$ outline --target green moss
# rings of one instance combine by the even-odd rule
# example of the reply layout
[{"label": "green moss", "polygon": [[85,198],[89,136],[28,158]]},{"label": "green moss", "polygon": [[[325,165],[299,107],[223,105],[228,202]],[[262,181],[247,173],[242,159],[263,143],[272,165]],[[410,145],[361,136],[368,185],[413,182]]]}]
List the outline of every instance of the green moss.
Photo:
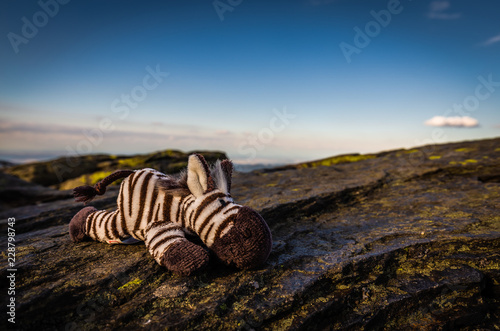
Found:
[{"label": "green moss", "polygon": [[157,153],[157,156],[163,157],[167,156],[174,157],[179,157],[179,155],[183,154],[182,152],[175,150],[174,150],[168,149],[170,150],[166,150],[159,153]]},{"label": "green moss", "polygon": [[478,162],[477,160],[471,159],[466,159],[468,160],[457,162],[459,163],[463,166],[467,165],[468,164],[473,164]]},{"label": "green moss", "polygon": [[330,158],[328,158],[316,161],[309,162],[298,165],[298,168],[314,168],[320,166],[329,166],[338,164],[343,163],[348,163],[357,162],[369,159],[372,159],[378,157],[375,155],[363,155],[356,154],[352,155],[342,155]]},{"label": "green moss", "polygon": [[437,155],[433,156],[431,156],[430,155],[429,160],[436,160],[441,158],[441,156]]},{"label": "green moss", "polygon": [[110,175],[113,171],[100,171],[93,173],[88,176],[88,183],[96,183],[101,180]]},{"label": "green moss", "polygon": [[[82,175],[77,178],[71,179],[61,184],[58,188],[62,190],[71,189],[78,186],[85,185],[93,185],[111,174],[114,171],[99,171],[86,175]],[[123,180],[119,180],[114,182],[113,184],[119,184]]]},{"label": "green moss", "polygon": [[279,327],[276,329],[284,330],[288,329],[293,325],[294,319],[297,317],[293,315],[289,318],[283,319],[278,323]]},{"label": "green moss", "polygon": [[463,147],[465,148],[461,148],[455,149],[455,152],[470,152],[474,150],[475,149],[471,148]]},{"label": "green moss", "polygon": [[338,284],[337,287],[338,290],[348,290],[352,287],[344,284]]},{"label": "green moss", "polygon": [[[29,245],[27,246],[17,246],[16,249],[16,256],[17,258],[21,258],[31,253],[36,253],[37,251],[34,246]],[[3,256],[3,251],[2,254]]]},{"label": "green moss", "polygon": [[140,285],[142,282],[143,281],[137,278],[125,284],[118,288],[118,290],[122,290],[127,288],[130,287],[138,285]]},{"label": "green moss", "polygon": [[138,157],[140,156],[136,157],[135,157],[124,159],[119,160],[118,163],[119,167],[139,168],[143,165],[144,165],[144,157]]},{"label": "green moss", "polygon": [[467,245],[463,245],[456,251],[461,252],[467,252],[471,251],[469,247]]},{"label": "green moss", "polygon": [[449,164],[451,165],[455,165],[459,164],[463,166],[467,165],[468,164],[473,164],[478,163],[478,161],[473,159],[466,159],[468,160],[460,161],[450,161]]},{"label": "green moss", "polygon": [[410,149],[412,150],[407,150],[403,152],[406,154],[410,154],[415,153],[420,151],[417,149]]}]

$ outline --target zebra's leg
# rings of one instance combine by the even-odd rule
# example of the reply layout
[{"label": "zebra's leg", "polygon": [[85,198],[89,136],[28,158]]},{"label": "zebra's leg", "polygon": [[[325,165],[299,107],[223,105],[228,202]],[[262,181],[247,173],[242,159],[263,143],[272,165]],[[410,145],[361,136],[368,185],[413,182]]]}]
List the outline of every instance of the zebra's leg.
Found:
[{"label": "zebra's leg", "polygon": [[98,241],[110,243],[120,243],[120,240],[127,236],[123,230],[122,221],[119,210],[111,211],[97,210],[93,207],[86,207],[76,214],[70,223],[70,236],[73,241],[76,242],[82,241],[88,238]]},{"label": "zebra's leg", "polygon": [[84,208],[77,213],[72,219],[69,225],[69,231],[70,237],[73,242],[79,242],[83,241],[88,238],[89,238],[86,233],[85,228],[85,224],[88,216],[98,210],[91,206]]},{"label": "zebra's leg", "polygon": [[181,227],[171,222],[155,222],[150,224],[146,231],[145,242],[149,251],[158,263],[178,275],[187,276],[201,269],[207,265],[209,261],[209,255],[207,251],[201,247],[191,242],[185,238],[184,232]]}]

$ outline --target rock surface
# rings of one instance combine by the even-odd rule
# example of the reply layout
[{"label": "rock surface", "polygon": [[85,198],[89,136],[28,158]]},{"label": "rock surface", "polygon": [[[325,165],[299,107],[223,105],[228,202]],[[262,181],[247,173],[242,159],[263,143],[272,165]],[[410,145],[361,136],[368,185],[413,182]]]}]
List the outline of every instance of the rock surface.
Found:
[{"label": "rock surface", "polygon": [[0,172],[0,211],[6,210],[9,208],[33,204],[37,204],[45,202],[58,200],[72,197],[72,191],[62,191],[27,182],[14,176]]},{"label": "rock surface", "polygon": [[[82,206],[68,199],[32,206],[19,207],[2,212],[1,232],[7,233],[7,217],[16,217],[16,329],[96,330],[140,329],[217,330],[327,330],[392,329],[396,330],[463,329],[500,329],[500,138],[385,152],[368,158],[345,158],[328,166],[313,163],[245,174],[235,173],[232,194],[236,201],[260,211],[273,232],[273,250],[266,264],[257,270],[239,271],[212,261],[210,267],[196,276],[185,278],[175,276],[157,264],[142,245],[110,245],[94,242],[70,243],[67,223]],[[117,189],[92,202],[98,208],[114,209]],[[0,281],[6,286],[7,272],[5,267],[1,272]],[[8,303],[3,296],[2,307]]]}]

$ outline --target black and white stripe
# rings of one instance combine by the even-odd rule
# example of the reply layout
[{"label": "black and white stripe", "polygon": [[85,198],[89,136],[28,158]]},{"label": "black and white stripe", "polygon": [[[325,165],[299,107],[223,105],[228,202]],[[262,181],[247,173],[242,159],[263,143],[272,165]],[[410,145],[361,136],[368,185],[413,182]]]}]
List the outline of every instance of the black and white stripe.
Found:
[{"label": "black and white stripe", "polygon": [[[229,190],[223,178],[219,176],[215,188],[206,190],[206,180],[193,184],[188,180],[189,191],[182,195],[174,195],[158,188],[158,182],[168,177],[164,174],[149,168],[136,171],[129,176],[122,182],[118,198],[118,209],[114,211],[97,211],[88,216],[86,223],[86,234],[95,240],[111,243],[119,243],[125,238],[131,236],[136,239],[145,241],[147,248],[159,263],[162,256],[169,246],[179,240],[185,240],[185,233],[197,234],[206,245],[210,248],[216,239],[224,235],[233,225],[233,221],[241,206],[234,203],[229,194]],[[215,168],[215,172],[220,170]]]}]

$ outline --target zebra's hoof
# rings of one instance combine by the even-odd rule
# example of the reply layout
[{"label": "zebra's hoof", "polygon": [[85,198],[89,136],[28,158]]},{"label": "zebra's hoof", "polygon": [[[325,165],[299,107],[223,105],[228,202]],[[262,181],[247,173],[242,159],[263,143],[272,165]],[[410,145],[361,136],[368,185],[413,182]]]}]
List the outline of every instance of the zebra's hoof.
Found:
[{"label": "zebra's hoof", "polygon": [[91,206],[84,208],[77,213],[72,219],[69,225],[69,231],[70,237],[73,242],[80,242],[86,239],[87,237],[85,233],[85,222],[88,216],[94,212],[98,210]]},{"label": "zebra's hoof", "polygon": [[207,251],[201,247],[187,240],[180,240],[171,245],[164,254],[162,258],[162,264],[168,269],[174,273],[183,276],[188,276],[197,271],[205,267],[209,261],[209,255]]}]

